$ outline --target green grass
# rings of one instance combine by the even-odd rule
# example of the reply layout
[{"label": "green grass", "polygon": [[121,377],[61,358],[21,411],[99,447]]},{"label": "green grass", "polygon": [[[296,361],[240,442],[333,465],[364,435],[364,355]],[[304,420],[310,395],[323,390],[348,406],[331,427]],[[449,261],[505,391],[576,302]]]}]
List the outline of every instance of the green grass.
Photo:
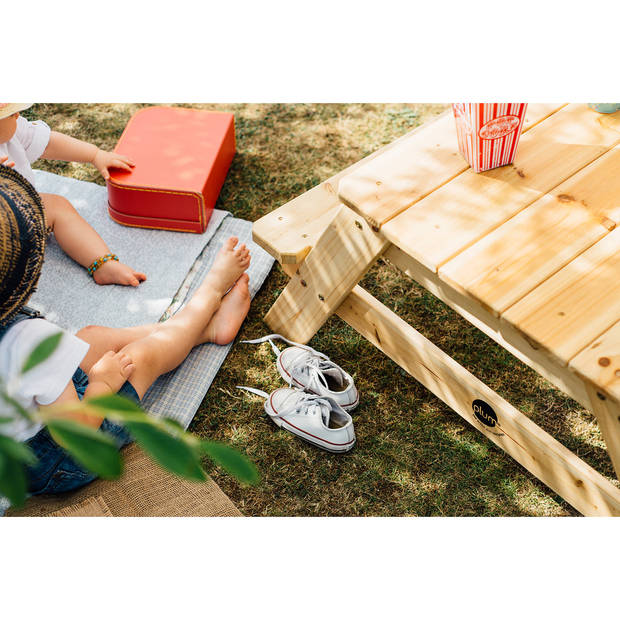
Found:
[{"label": "green grass", "polygon": [[[203,402],[190,430],[199,435],[229,442],[252,457],[263,477],[258,487],[244,487],[216,468],[209,470],[213,478],[246,515],[419,515],[423,516],[574,515],[575,511],[338,318],[332,317],[310,343],[352,373],[363,397],[354,417],[358,444],[350,454],[335,456],[319,450],[278,429],[264,414],[261,399],[235,390],[235,384],[250,385],[269,391],[281,385],[269,346],[235,345]],[[445,109],[443,105],[387,104],[289,105],[279,104],[197,105],[236,113],[237,153],[217,206],[249,220],[255,220]],[[478,377],[611,480],[614,474],[597,426],[591,415],[415,283],[380,261],[366,276],[362,285]],[[38,105],[26,115],[45,119],[52,128],[112,149],[130,115],[141,106],[131,104]],[[237,340],[258,337],[269,332],[262,318],[288,280],[276,265],[256,299]],[[87,165],[39,161],[37,167],[102,184],[95,169]]]}]

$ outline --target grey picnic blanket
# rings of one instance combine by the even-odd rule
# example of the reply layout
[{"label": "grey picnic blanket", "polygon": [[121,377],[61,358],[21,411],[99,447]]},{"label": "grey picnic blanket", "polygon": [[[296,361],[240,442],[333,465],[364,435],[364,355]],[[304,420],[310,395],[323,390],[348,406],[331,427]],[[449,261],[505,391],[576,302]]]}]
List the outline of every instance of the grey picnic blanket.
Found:
[{"label": "grey picnic blanket", "polygon": [[[29,302],[30,306],[42,312],[48,320],[72,332],[88,324],[122,327],[132,326],[167,318],[180,308],[205,276],[224,240],[233,234],[249,246],[253,261],[248,271],[252,298],[261,287],[273,264],[273,258],[251,240],[252,223],[232,216],[226,211],[215,210],[204,235],[124,227],[111,220],[107,212],[107,191],[105,187],[41,171],[34,172],[38,192],[57,193],[66,197],[86,220],[90,223],[122,261],[147,274],[148,279],[138,287],[102,286],[95,284],[85,270],[64,254],[52,238],[48,244],[41,278],[36,292]],[[150,413],[175,419],[187,429],[231,346],[203,345],[194,349],[182,365],[172,372],[160,377],[145,396],[142,404]]]}]

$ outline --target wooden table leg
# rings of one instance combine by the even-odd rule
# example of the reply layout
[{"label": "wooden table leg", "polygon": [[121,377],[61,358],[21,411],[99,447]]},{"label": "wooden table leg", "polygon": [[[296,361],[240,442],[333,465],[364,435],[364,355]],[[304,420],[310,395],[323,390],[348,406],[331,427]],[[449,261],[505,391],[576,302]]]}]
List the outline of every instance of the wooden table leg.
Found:
[{"label": "wooden table leg", "polygon": [[279,333],[294,341],[307,343],[329,317],[333,314],[353,288],[362,278],[377,258],[389,245],[382,235],[372,230],[367,222],[347,207],[342,206],[306,258],[293,275],[289,283],[266,315],[265,320],[273,332]]},{"label": "wooden table leg", "polygon": [[585,381],[586,390],[590,398],[591,406],[590,408],[597,420],[611,460],[618,478],[620,481],[620,405],[609,398],[600,392],[589,382]]}]

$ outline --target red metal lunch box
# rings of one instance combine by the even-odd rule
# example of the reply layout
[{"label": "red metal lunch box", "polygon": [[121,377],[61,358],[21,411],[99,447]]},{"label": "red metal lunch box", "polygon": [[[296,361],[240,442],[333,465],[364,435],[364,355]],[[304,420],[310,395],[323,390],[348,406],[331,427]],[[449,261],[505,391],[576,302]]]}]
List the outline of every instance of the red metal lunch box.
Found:
[{"label": "red metal lunch box", "polygon": [[124,225],[187,232],[204,233],[235,153],[234,118],[233,114],[192,109],[155,106],[143,109],[134,114],[128,123],[114,150],[130,158],[136,164],[132,171],[113,170],[107,183],[109,212],[112,219]]}]

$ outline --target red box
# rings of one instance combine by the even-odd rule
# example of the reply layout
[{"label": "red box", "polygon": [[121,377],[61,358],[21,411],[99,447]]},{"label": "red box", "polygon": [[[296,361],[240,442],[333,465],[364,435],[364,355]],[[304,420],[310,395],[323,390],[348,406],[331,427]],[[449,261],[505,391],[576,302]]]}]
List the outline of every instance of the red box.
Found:
[{"label": "red box", "polygon": [[460,151],[475,172],[479,172],[502,166],[511,163],[514,159],[524,120],[527,104],[523,103],[458,103],[452,105],[455,117],[459,147]]},{"label": "red box", "polygon": [[107,183],[109,214],[117,222],[130,226],[199,233],[204,233],[235,153],[234,118],[233,114],[191,109],[155,106],[143,109],[134,114],[128,123],[114,150],[132,159],[136,165],[132,172],[113,170]]}]

